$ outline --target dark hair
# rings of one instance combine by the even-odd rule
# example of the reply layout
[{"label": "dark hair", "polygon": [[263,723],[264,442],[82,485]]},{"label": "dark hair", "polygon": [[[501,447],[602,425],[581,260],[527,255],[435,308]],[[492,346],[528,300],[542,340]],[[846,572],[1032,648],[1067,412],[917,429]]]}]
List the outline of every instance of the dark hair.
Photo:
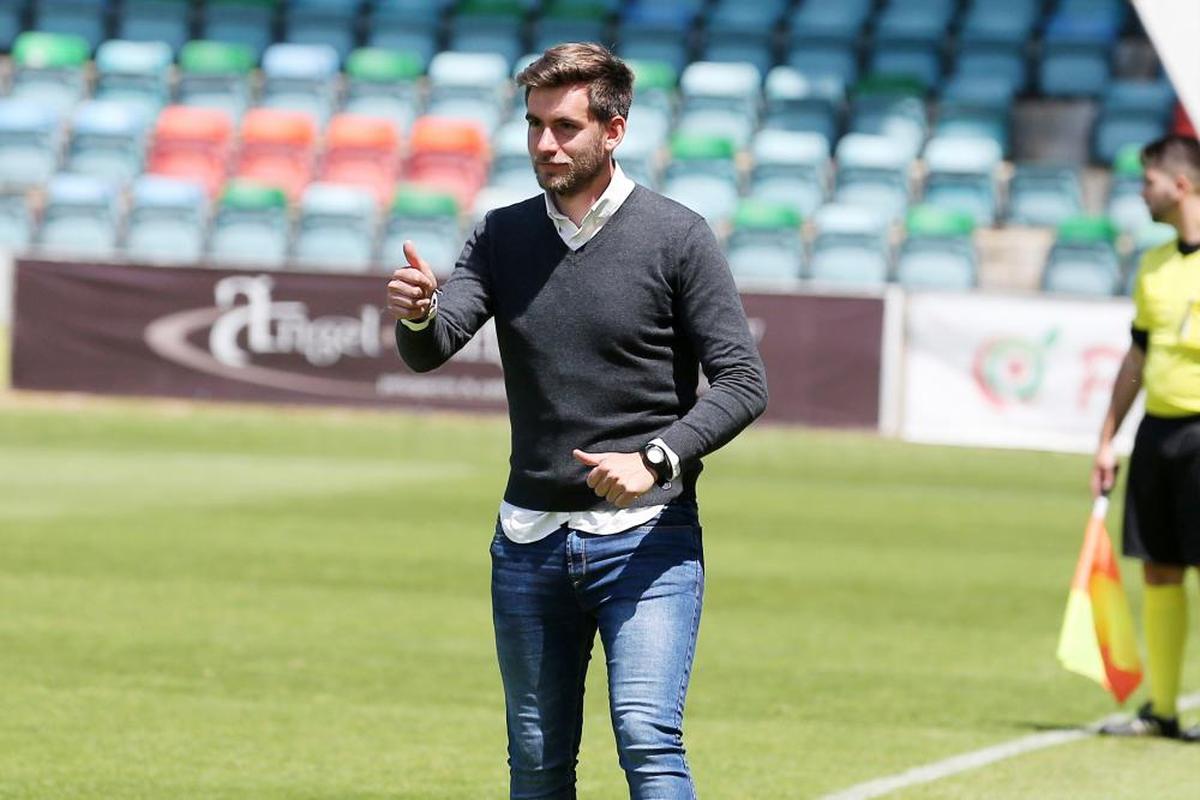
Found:
[{"label": "dark hair", "polygon": [[518,84],[524,86],[526,98],[532,88],[554,88],[581,83],[587,85],[590,115],[604,123],[617,116],[627,118],[632,100],[634,76],[632,71],[623,61],[602,45],[591,43],[565,43],[549,48],[536,60],[519,73],[516,79]]},{"label": "dark hair", "polygon": [[1171,134],[1148,144],[1141,150],[1141,161],[1144,167],[1154,167],[1173,174],[1182,173],[1187,176],[1200,192],[1200,143],[1197,139],[1176,134]]}]

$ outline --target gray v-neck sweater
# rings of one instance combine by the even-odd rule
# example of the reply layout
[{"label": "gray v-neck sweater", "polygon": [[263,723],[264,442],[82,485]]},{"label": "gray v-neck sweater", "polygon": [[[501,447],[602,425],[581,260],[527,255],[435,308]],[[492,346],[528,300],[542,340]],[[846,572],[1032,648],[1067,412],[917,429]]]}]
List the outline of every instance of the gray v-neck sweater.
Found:
[{"label": "gray v-neck sweater", "polygon": [[[504,370],[511,426],[510,474],[503,499],[519,507],[547,511],[580,511],[605,505],[586,485],[587,468],[572,458],[572,450],[634,452],[658,436],[681,458],[681,476],[669,489],[651,489],[635,505],[657,505],[676,498],[693,499],[703,456],[728,442],[765,409],[767,396],[764,369],[724,256],[703,217],[639,185],[597,235],[577,251],[567,249],[546,214],[542,195],[489,213],[466,243],[454,272],[440,289],[438,310],[429,326],[418,332],[396,325],[397,348],[405,363],[419,373],[437,368],[460,348],[493,316]],[[697,394],[700,367],[711,385],[702,395]]]}]

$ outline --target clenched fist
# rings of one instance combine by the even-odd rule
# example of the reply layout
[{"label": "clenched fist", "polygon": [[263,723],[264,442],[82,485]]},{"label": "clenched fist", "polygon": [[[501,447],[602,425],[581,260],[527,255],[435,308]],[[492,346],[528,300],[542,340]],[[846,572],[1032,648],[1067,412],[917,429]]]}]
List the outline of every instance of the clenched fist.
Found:
[{"label": "clenched fist", "polygon": [[419,254],[411,241],[405,241],[403,247],[404,254],[408,262],[408,266],[395,270],[391,280],[388,284],[388,309],[399,320],[421,321],[429,314],[438,283],[433,271]]}]

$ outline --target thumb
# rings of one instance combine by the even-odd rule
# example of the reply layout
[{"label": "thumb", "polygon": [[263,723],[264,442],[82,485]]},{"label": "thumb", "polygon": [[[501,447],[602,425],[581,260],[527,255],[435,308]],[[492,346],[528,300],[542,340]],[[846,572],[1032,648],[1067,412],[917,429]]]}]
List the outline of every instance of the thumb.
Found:
[{"label": "thumb", "polygon": [[572,454],[576,460],[587,466],[594,467],[599,465],[602,460],[602,455],[588,453],[578,449],[574,449]]},{"label": "thumb", "polygon": [[436,279],[432,270],[424,259],[418,253],[414,243],[410,240],[406,240],[403,244],[403,252],[410,266],[415,268],[427,277],[434,281],[436,287]]}]

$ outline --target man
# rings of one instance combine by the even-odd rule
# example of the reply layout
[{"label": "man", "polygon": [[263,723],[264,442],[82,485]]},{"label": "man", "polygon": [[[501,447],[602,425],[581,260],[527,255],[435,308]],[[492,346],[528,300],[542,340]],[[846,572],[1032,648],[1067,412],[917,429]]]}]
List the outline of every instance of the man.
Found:
[{"label": "man", "polygon": [[[491,549],[494,629],[506,703],[511,798],[574,798],[585,673],[596,632],[607,659],[611,718],[631,797],[670,800],[696,796],[682,742],[682,718],[703,596],[703,557],[695,491],[702,457],[729,441],[765,409],[765,374],[725,260],[703,218],[627,179],[612,157],[624,134],[632,95],[633,75],[626,65],[598,44],[565,44],[548,50],[517,77],[526,94],[529,152],[543,195],[491,212],[466,243],[453,273],[442,287],[410,243],[404,249],[410,265],[395,272],[387,290],[401,358],[416,371],[433,370],[464,345],[489,317],[494,318],[504,368],[512,436],[510,472]],[[700,367],[711,384],[698,398]]]},{"label": "man", "polygon": [[1112,440],[1142,385],[1146,388],[1146,415],[1139,426],[1130,465],[1124,521],[1123,554],[1142,560],[1145,585],[1143,611],[1151,698],[1132,720],[1107,726],[1101,732],[1124,736],[1155,736],[1200,740],[1200,727],[1181,732],[1176,709],[1187,623],[1186,601],[1183,580],[1187,567],[1200,565],[1200,142],[1172,134],[1143,148],[1144,183],[1142,195],[1154,219],[1174,226],[1178,239],[1144,254],[1134,289],[1135,312],[1131,345],[1122,362],[1102,428],[1092,473],[1092,492],[1108,491],[1114,485],[1116,464]]}]

